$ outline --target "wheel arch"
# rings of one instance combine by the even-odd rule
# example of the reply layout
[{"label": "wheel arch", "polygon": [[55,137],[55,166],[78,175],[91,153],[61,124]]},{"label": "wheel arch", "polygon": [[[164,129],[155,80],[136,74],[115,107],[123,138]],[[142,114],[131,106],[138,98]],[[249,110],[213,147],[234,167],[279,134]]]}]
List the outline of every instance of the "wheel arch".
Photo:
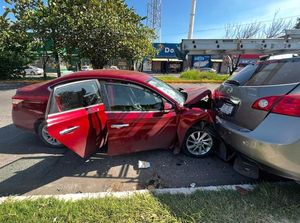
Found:
[{"label": "wheel arch", "polygon": [[46,120],[43,118],[39,118],[41,119],[36,120],[34,124],[34,130],[37,135],[38,133],[38,129],[40,124]]},{"label": "wheel arch", "polygon": [[184,140],[186,137],[187,132],[191,129],[195,128],[196,129],[202,129],[206,127],[207,126],[213,126],[212,123],[211,123],[207,120],[200,120],[195,123],[194,123],[187,128],[186,128],[184,132],[182,130],[181,132],[178,138],[179,138],[179,147],[181,151],[183,146]]}]

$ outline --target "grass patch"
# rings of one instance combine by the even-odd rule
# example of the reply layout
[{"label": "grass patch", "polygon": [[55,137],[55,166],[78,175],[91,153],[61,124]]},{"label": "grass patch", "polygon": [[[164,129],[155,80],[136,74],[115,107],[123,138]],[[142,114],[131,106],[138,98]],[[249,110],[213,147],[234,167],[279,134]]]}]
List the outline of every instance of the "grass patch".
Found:
[{"label": "grass patch", "polygon": [[212,72],[202,72],[198,70],[189,70],[181,73],[180,77],[181,79],[196,80],[218,80],[223,81],[227,79],[228,77],[228,75],[221,74],[217,74]]},{"label": "grass patch", "polygon": [[221,83],[225,81],[229,76],[230,75],[224,74],[218,74],[211,72],[202,72],[198,70],[187,70],[189,71],[182,72],[180,76],[181,77],[171,76],[157,76],[157,78],[169,83]]},{"label": "grass patch", "polygon": [[72,202],[68,202],[51,199],[42,199],[34,201],[6,201],[0,205],[0,222],[107,222],[300,222],[300,185],[292,184],[290,185],[280,186],[264,185],[260,186],[246,195],[242,195],[235,191],[203,192],[200,191],[188,196],[182,195],[155,195],[149,194],[137,195],[125,198],[118,198],[108,197],[100,199],[89,199]]}]

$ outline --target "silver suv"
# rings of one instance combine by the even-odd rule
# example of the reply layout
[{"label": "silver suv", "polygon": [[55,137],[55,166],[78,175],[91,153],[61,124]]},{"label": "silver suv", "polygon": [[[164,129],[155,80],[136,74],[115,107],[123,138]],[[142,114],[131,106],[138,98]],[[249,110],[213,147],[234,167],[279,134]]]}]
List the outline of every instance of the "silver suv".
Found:
[{"label": "silver suv", "polygon": [[259,176],[259,169],[264,169],[278,175],[300,181],[300,71],[300,56],[277,56],[266,58],[254,65],[249,65],[226,81],[216,90],[214,94],[216,113],[216,125],[219,133],[228,148],[233,148],[238,154],[234,166],[237,171],[245,175],[255,178]]}]

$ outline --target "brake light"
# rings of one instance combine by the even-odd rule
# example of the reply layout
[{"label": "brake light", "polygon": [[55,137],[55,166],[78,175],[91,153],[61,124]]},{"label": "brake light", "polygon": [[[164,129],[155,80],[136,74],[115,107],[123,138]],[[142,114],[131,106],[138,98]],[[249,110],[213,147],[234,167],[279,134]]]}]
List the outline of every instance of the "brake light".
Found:
[{"label": "brake light", "polygon": [[252,108],[260,110],[269,111],[270,111],[273,106],[274,106],[275,102],[279,101],[282,96],[271,96],[267,97],[261,98],[257,100],[253,103]]},{"label": "brake light", "polygon": [[300,94],[295,94],[293,95],[287,95],[282,98],[274,107],[272,110],[273,113],[277,113],[280,114],[293,116],[300,117]]},{"label": "brake light", "polygon": [[292,116],[300,117],[300,94],[294,94],[290,95],[286,95],[272,96],[261,98],[257,100],[253,103],[252,108],[255,109],[267,111],[274,113],[285,115]]},{"label": "brake light", "polygon": [[212,94],[212,98],[215,99],[217,99],[225,97],[225,94],[222,92],[216,89],[215,89]]}]

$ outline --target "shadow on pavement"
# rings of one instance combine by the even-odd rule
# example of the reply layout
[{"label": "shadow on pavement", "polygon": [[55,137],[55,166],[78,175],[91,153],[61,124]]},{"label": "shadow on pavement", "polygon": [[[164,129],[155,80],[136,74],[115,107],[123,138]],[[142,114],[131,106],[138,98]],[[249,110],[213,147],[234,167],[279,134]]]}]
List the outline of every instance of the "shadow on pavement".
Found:
[{"label": "shadow on pavement", "polygon": [[31,132],[22,130],[16,127],[12,124],[11,124],[4,127],[0,128],[0,154],[30,154],[41,153],[52,154],[61,153],[65,151],[65,149],[55,149],[49,148],[43,145],[41,141],[39,140],[37,135],[36,135]]},{"label": "shadow on pavement", "polygon": [[[111,191],[120,191],[142,189],[147,188],[151,189],[169,187],[188,187],[192,183],[201,186],[233,184],[248,183],[253,181],[240,175],[234,171],[231,165],[222,161],[215,156],[208,157],[204,159],[199,159],[188,157],[182,154],[174,155],[171,151],[165,150],[150,151],[111,157],[101,154],[96,154],[92,157],[88,159],[82,159],[71,151],[64,149],[53,149],[43,146],[34,134],[20,130],[11,125],[0,128],[0,196],[23,194],[54,194]],[[138,164],[139,160],[149,162],[151,167],[145,169],[139,169]]]}]

